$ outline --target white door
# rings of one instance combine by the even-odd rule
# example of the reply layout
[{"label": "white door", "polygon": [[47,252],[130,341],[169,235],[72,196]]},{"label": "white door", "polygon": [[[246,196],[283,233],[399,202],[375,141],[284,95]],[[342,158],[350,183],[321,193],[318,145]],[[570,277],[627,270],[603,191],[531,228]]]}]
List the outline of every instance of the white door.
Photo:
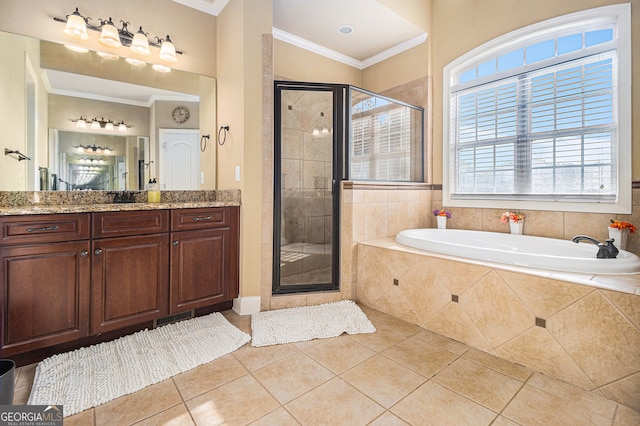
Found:
[{"label": "white door", "polygon": [[159,134],[159,144],[160,148],[159,163],[159,178],[160,188],[164,190],[199,190],[200,149],[199,140],[199,130],[181,129],[160,129]]}]

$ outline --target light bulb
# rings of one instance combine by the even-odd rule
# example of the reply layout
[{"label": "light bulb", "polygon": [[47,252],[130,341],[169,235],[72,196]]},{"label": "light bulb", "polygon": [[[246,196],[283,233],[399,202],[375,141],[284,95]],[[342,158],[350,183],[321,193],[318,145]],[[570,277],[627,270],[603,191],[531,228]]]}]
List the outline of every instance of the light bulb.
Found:
[{"label": "light bulb", "polygon": [[91,124],[91,129],[95,130],[99,130],[101,127],[100,128],[100,123],[95,119],[94,119]]},{"label": "light bulb", "polygon": [[76,128],[85,129],[86,129],[87,125],[85,120],[81,117],[76,121]]},{"label": "light bulb", "polygon": [[120,122],[118,126],[118,130],[121,132],[125,132],[127,131],[127,127],[125,123],[124,122]]},{"label": "light bulb", "polygon": [[114,129],[114,127],[113,122],[109,121],[108,121],[105,126],[105,129],[109,131],[113,131]]}]

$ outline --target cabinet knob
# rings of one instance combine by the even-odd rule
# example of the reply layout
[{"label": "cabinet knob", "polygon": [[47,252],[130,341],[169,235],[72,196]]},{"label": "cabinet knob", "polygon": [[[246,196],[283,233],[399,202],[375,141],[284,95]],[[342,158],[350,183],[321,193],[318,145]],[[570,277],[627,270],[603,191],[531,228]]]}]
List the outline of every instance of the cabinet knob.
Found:
[{"label": "cabinet knob", "polygon": [[96,249],[95,249],[94,253],[95,255],[99,255],[101,254],[103,250],[100,248]]},{"label": "cabinet knob", "polygon": [[178,246],[179,245],[179,241],[175,240],[172,242],[173,247],[174,246]]},{"label": "cabinet knob", "polygon": [[86,257],[88,255],[88,251],[87,250],[83,250],[80,252],[80,256],[82,257]]}]

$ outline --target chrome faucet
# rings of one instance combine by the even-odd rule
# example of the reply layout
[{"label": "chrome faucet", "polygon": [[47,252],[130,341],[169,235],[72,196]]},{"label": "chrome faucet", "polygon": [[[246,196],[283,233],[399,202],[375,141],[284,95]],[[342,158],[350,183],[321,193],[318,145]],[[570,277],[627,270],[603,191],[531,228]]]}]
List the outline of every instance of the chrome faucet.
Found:
[{"label": "chrome faucet", "polygon": [[613,245],[614,239],[606,239],[605,242],[600,242],[593,238],[588,236],[582,235],[577,236],[573,237],[571,241],[575,243],[578,243],[583,240],[591,242],[599,247],[596,257],[603,259],[616,258],[620,251]]}]

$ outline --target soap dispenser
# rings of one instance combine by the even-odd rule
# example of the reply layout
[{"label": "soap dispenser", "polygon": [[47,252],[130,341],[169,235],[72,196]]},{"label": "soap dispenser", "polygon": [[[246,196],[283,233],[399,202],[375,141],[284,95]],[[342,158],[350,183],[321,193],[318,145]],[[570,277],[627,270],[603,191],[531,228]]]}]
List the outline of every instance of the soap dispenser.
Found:
[{"label": "soap dispenser", "polygon": [[149,182],[147,186],[148,196],[148,202],[151,203],[160,203],[161,199],[161,195],[159,185],[156,180],[155,178],[149,180]]}]

